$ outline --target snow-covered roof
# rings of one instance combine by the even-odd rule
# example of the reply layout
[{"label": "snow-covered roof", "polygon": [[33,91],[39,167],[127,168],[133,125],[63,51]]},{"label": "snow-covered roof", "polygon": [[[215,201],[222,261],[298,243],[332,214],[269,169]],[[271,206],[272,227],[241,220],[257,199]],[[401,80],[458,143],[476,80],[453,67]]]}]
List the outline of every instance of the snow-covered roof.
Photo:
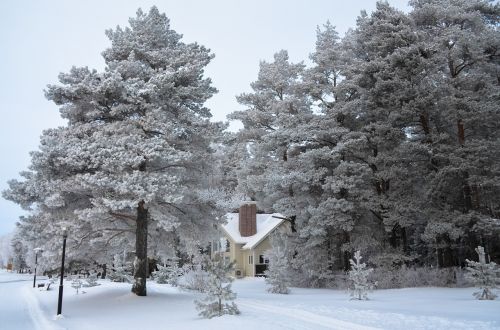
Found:
[{"label": "snow-covered roof", "polygon": [[242,249],[251,249],[258,245],[261,241],[283,222],[283,219],[276,218],[272,217],[275,216],[283,218],[284,216],[279,213],[267,214],[256,214],[256,234],[248,237],[242,237],[239,230],[239,213],[226,213],[227,224],[223,225],[222,228],[231,239],[237,244],[244,244]]}]

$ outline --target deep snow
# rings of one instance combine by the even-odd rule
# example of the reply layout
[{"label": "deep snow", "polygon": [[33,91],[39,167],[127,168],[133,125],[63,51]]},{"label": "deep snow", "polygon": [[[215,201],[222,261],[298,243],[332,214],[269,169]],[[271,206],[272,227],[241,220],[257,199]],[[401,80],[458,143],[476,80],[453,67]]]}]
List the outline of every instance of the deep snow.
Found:
[{"label": "deep snow", "polygon": [[118,329],[122,330],[151,328],[160,329],[236,329],[240,330],[271,329],[500,329],[500,301],[477,301],[472,296],[473,288],[414,288],[373,291],[368,302],[349,300],[349,296],[345,291],[324,289],[303,289],[293,288],[290,295],[267,294],[264,279],[244,279],[235,281],[232,286],[238,295],[236,302],[242,314],[237,316],[225,316],[209,320],[198,317],[193,301],[199,297],[199,293],[187,292],[165,285],[148,282],[148,297],[138,297],[130,293],[130,284],[101,281],[101,286],[83,289],[86,293],[77,295],[69,281],[65,281],[64,291],[63,318],[55,319],[58,289],[57,284],[50,292],[32,288],[32,276],[0,272],[0,329],[37,329],[41,330]]}]

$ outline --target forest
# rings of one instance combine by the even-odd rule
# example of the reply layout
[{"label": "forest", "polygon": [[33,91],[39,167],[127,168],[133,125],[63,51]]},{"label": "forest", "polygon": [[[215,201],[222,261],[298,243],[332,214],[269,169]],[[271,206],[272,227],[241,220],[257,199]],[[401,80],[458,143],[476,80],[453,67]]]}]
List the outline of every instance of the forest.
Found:
[{"label": "forest", "polygon": [[58,266],[62,228],[68,229],[68,257],[71,265],[110,265],[116,255],[134,254],[134,293],[145,296],[148,257],[163,260],[176,256],[186,262],[204,250],[208,242],[218,235],[217,226],[224,223],[224,214],[236,211],[242,201],[255,201],[260,212],[280,212],[291,222],[292,233],[275,239],[276,245],[287,241],[283,265],[297,287],[334,287],[340,276],[350,269],[350,260],[359,250],[382,286],[407,285],[393,280],[411,272],[436,278],[427,284],[455,285],[458,271],[468,260],[477,260],[476,247],[483,246],[487,261],[500,262],[500,4],[485,0],[410,0],[410,12],[401,11],[380,0],[372,13],[362,12],[351,30],[341,37],[332,22],[318,22],[316,46],[305,61],[292,64],[286,50],[277,50],[273,61],[261,61],[258,76],[250,85],[252,91],[236,96],[243,109],[230,113],[228,120],[241,122],[243,127],[235,133],[227,130],[228,124],[210,121],[211,111],[204,104],[217,91],[203,71],[215,54],[200,44],[182,42],[182,36],[170,28],[169,19],[155,7],[130,19],[130,26],[106,31],[111,44],[102,54],[107,68],[102,72],[79,66],[59,75],[60,85],[48,85],[44,95],[58,107],[68,125],[43,131],[39,149],[31,153],[31,164],[19,180],[12,180],[2,195],[30,212],[20,219],[13,240],[15,263],[22,264],[34,258],[33,247],[44,248],[43,263],[48,270]]}]

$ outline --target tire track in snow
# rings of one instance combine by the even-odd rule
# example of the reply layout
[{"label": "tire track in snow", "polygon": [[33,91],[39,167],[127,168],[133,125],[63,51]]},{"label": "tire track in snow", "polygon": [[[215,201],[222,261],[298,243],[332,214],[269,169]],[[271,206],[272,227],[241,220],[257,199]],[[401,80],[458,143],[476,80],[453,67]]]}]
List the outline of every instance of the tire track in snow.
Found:
[{"label": "tire track in snow", "polygon": [[281,307],[264,304],[254,300],[242,299],[238,299],[238,305],[252,309],[271,313],[302,321],[311,324],[317,325],[331,329],[346,330],[380,330],[380,328],[371,327],[357,324],[340,320],[330,317],[294,308]]}]

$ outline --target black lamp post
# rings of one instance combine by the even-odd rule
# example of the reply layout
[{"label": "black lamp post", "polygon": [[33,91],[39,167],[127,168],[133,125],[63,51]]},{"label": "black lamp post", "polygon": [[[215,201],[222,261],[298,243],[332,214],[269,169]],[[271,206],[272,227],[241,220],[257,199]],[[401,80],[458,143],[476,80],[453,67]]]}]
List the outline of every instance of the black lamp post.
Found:
[{"label": "black lamp post", "polygon": [[38,252],[42,252],[43,250],[40,248],[36,248],[34,249],[35,253],[35,266],[34,273],[33,288],[35,288],[36,284],[36,280],[37,264]]},{"label": "black lamp post", "polygon": [[63,287],[64,270],[65,254],[65,252],[67,235],[67,231],[66,228],[63,228],[63,243],[62,258],[61,271],[60,278],[59,293],[58,302],[57,315],[60,315],[62,310]]}]

